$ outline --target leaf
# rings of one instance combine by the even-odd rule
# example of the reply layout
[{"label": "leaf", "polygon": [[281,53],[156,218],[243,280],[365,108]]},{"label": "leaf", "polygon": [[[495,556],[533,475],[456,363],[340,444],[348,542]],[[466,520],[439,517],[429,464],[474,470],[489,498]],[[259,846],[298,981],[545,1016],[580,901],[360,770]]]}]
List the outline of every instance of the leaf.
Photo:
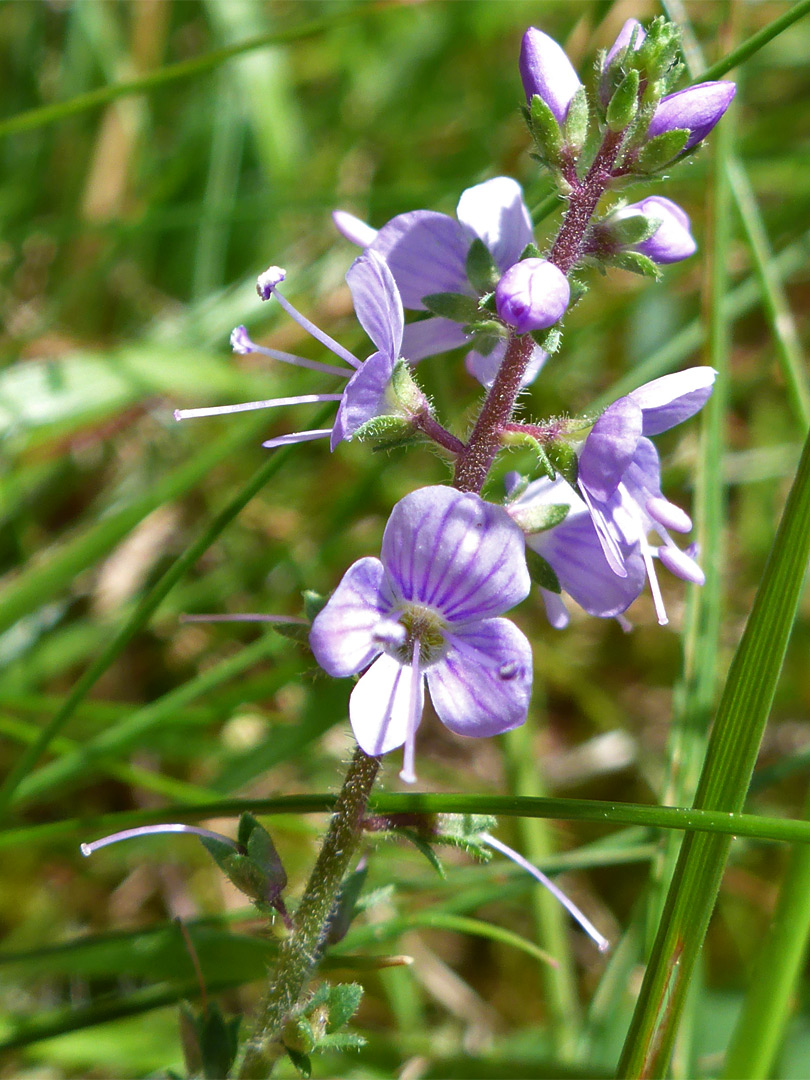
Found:
[{"label": "leaf", "polygon": [[534,583],[542,588],[561,595],[562,589],[556,574],[550,564],[536,552],[527,546],[526,553],[526,560],[530,575]]},{"label": "leaf", "polygon": [[472,287],[480,294],[490,293],[494,290],[498,282],[500,275],[499,269],[490,251],[480,238],[476,237],[469,248],[466,259],[466,273]]},{"label": "leaf", "polygon": [[422,302],[429,311],[441,317],[465,324],[474,322],[480,318],[481,313],[477,299],[464,294],[449,292],[443,292],[426,295],[422,298]]},{"label": "leaf", "polygon": [[328,1019],[326,1027],[327,1034],[334,1033],[344,1026],[354,1015],[359,1007],[363,994],[363,987],[358,983],[336,984],[330,988],[328,1003]]}]

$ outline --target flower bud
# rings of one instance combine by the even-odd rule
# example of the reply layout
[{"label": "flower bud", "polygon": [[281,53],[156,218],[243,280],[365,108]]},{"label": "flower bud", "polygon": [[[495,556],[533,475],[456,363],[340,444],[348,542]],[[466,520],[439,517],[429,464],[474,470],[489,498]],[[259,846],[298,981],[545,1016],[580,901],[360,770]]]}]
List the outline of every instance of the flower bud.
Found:
[{"label": "flower bud", "polygon": [[520,261],[509,268],[501,278],[495,290],[496,309],[500,317],[521,334],[550,327],[562,317],[570,301],[570,288],[566,277],[558,267],[545,259],[531,258]]},{"label": "flower bud", "polygon": [[622,27],[615,41],[606,54],[604,64],[605,69],[609,67],[618,54],[628,47],[633,38],[633,51],[638,51],[646,37],[646,33],[639,21],[633,18],[629,18]]},{"label": "flower bud", "polygon": [[551,37],[531,26],[524,35],[521,46],[519,68],[527,100],[531,104],[532,96],[537,95],[544,101],[560,125],[564,120],[572,99],[581,86],[580,80],[562,48]]},{"label": "flower bud", "polygon": [[684,150],[688,150],[705,138],[727,110],[736,92],[735,83],[722,81],[702,83],[663,97],[657,108],[650,123],[647,134],[649,138],[671,131],[684,129],[690,131]]},{"label": "flower bud", "polygon": [[687,215],[676,203],[662,196],[651,196],[641,201],[629,205],[616,213],[610,220],[615,221],[625,221],[631,217],[640,215],[650,221],[660,221],[658,227],[652,235],[640,242],[627,246],[632,250],[639,252],[658,264],[669,264],[688,258],[696,251],[697,245],[690,231],[690,221]]}]

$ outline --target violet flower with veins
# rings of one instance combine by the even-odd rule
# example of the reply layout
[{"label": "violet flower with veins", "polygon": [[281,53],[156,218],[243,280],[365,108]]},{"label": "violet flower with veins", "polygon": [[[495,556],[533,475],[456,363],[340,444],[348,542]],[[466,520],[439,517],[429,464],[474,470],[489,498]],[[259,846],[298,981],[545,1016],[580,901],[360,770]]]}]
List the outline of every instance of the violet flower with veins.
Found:
[{"label": "violet flower with veins", "polygon": [[529,595],[530,579],[526,566],[523,535],[503,508],[483,501],[480,496],[437,485],[412,492],[396,503],[385,529],[380,559],[366,557],[353,564],[313,623],[309,641],[319,665],[332,677],[347,677],[367,669],[352,692],[349,707],[351,725],[360,747],[370,756],[379,756],[405,744],[402,779],[413,783],[415,736],[423,711],[425,679],[435,710],[442,722],[455,733],[474,737],[496,735],[525,722],[532,682],[531,648],[524,634],[510,621],[499,616]]},{"label": "violet flower with veins", "polygon": [[[626,576],[617,575],[607,560],[587,505],[561,476],[553,481],[543,477],[529,484],[520,496],[506,506],[506,510],[523,531],[538,507],[568,507],[567,516],[558,524],[541,531],[526,531],[526,545],[542,557],[552,569],[562,590],[589,614],[603,618],[618,617],[633,603],[643,589],[646,577],[645,565],[638,542],[622,546]],[[549,621],[556,630],[568,626],[569,615],[560,593],[541,587],[540,591]]]},{"label": "violet flower with veins", "polygon": [[[339,232],[350,241],[381,256],[390,268],[406,309],[424,311],[423,297],[433,293],[450,292],[478,296],[467,277],[466,261],[470,246],[477,237],[485,244],[501,274],[518,262],[527,246],[534,240],[530,215],[518,183],[509,177],[497,177],[464,190],[457,205],[457,220],[438,212],[419,210],[397,215],[377,231],[346,211],[333,211],[333,220]],[[414,362],[468,344],[470,339],[461,324],[438,316],[429,317],[404,328],[403,348],[410,361]],[[500,342],[487,354],[473,349],[466,358],[467,370],[486,386],[492,383],[505,351],[505,342]],[[534,379],[548,356],[541,348],[535,347],[523,381],[526,386]]]},{"label": "violet flower with veins", "polygon": [[285,277],[285,271],[278,267],[271,267],[258,278],[257,289],[263,301],[274,297],[293,319],[339,358],[356,370],[352,372],[338,367],[257,345],[251,340],[243,326],[237,327],[231,335],[232,348],[239,353],[258,353],[280,361],[312,369],[349,380],[342,392],[304,395],[277,398],[219,407],[176,410],[174,416],[178,420],[291,405],[335,401],[339,403],[333,428],[309,430],[276,437],[263,443],[264,447],[271,448],[328,437],[333,451],[340,441],[350,439],[367,421],[392,410],[388,397],[388,389],[394,367],[401,354],[404,321],[402,304],[393,276],[383,260],[372,251],[357,257],[346,275],[358,320],[378,350],[362,362],[295,309],[277,288]]},{"label": "violet flower with veins", "polygon": [[[693,528],[689,515],[661,495],[659,455],[649,438],[681,423],[699,411],[711,395],[716,372],[711,367],[696,367],[649,382],[610,405],[595,423],[580,452],[578,486],[590,512],[604,555],[613,572],[624,579],[632,573],[627,553],[639,549],[645,565],[660,625],[668,622],[652,559],[655,555],[674,575],[701,585],[705,577],[693,557],[694,549],[680,550],[669,535],[669,530],[684,533]],[[663,543],[656,548],[647,539],[649,532],[656,532]]]}]

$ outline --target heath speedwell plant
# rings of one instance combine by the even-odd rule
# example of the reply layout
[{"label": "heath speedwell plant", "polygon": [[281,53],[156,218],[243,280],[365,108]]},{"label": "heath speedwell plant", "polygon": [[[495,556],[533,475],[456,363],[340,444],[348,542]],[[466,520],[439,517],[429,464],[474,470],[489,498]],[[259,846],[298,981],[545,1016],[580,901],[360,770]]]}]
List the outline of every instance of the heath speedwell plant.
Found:
[{"label": "heath speedwell plant", "polygon": [[[50,786],[75,784],[92,769],[114,784],[140,784],[180,805],[165,814],[146,805],[118,824],[80,825],[95,869],[118,857],[117,841],[170,833],[178,845],[199,837],[221,876],[254,906],[262,931],[250,937],[227,935],[206,923],[132,945],[126,959],[178,981],[194,966],[200,977],[202,1008],[183,1007],[181,1030],[189,1075],[256,1076],[352,1068],[349,1053],[365,1044],[352,1025],[365,983],[389,995],[417,1054],[436,1032],[438,1054],[453,1054],[452,1033],[431,1022],[419,999],[398,998],[408,957],[379,954],[392,924],[475,933],[549,962],[545,996],[508,977],[502,987],[543,1031],[532,1045],[572,1076],[617,1060],[617,1031],[630,1030],[620,1069],[624,1075],[663,1075],[731,834],[797,839],[802,824],[745,818],[740,812],[790,621],[807,542],[806,485],[794,499],[747,636],[717,717],[711,712],[715,675],[702,598],[717,595],[719,512],[713,499],[725,476],[716,433],[728,390],[720,317],[754,302],[751,281],[725,303],[721,274],[744,263],[715,236],[720,266],[693,255],[710,247],[711,231],[676,204],[687,178],[706,175],[705,140],[722,149],[735,90],[729,59],[702,75],[690,71],[673,21],[627,22],[589,70],[538,27],[527,30],[510,69],[530,138],[514,153],[518,116],[485,134],[500,164],[470,149],[436,191],[446,212],[412,207],[432,201],[417,170],[362,206],[354,178],[372,171],[360,136],[321,214],[318,243],[292,243],[277,214],[254,238],[259,302],[226,290],[220,306],[196,305],[181,347],[174,338],[152,371],[162,437],[195,448],[142,499],[144,527],[104,569],[98,610],[128,606],[127,581],[145,579],[143,548],[166,555],[180,523],[147,515],[217,467],[229,484],[249,438],[262,469],[130,615],[117,640],[68,643],[69,649],[98,649],[89,672],[42,733],[0,717],[5,733],[33,744],[0,790],[3,807],[24,805]],[[594,724],[614,728],[616,686],[588,687],[576,664],[603,632],[631,656],[672,653],[675,637],[657,629],[669,620],[687,625],[687,676],[667,775],[643,738],[606,754],[633,764],[647,802],[544,799],[530,730],[546,689],[581,683]],[[279,630],[83,743],[67,728],[41,771],[29,767],[128,639],[245,504],[270,479],[277,505],[299,484],[301,512],[256,517],[277,569],[247,572],[239,545],[224,540],[176,608],[215,611],[186,619],[265,622]],[[583,904],[593,921],[534,864],[557,867],[531,815],[628,824],[627,844],[652,867],[653,895],[626,934],[592,895]],[[234,686],[228,701],[278,700],[290,724],[275,724],[258,747],[251,714],[236,716],[221,737],[227,766],[193,771],[183,780],[153,769],[151,758],[122,760],[147,733],[168,756],[223,728],[211,697],[272,656],[259,690]],[[271,196],[294,223],[312,205],[279,195],[296,155],[315,173],[324,147],[303,144],[285,108],[283,65],[242,88],[267,141],[259,149]],[[175,259],[193,267],[193,295],[210,298],[234,271],[210,276],[228,196],[224,175],[242,153],[224,94],[194,261],[161,245],[161,274]],[[294,795],[290,770],[271,773],[271,800],[215,802],[283,762],[296,761],[323,735],[329,754],[352,738],[351,761],[338,796]],[[706,270],[713,347],[704,365],[689,357],[699,337],[670,341],[661,311],[679,304],[672,265],[690,259],[694,278]],[[338,79],[321,96],[361,129],[371,87],[387,105],[379,138],[406,143],[401,105],[346,47],[355,99]],[[332,813],[309,879],[300,870],[307,843],[288,853],[283,829],[244,812],[234,838],[213,821],[244,809],[269,813],[291,808]],[[638,338],[669,351],[669,360],[629,368],[609,391],[610,314],[637,296]],[[529,892],[547,952],[470,911]],[[327,589],[327,597],[307,590],[302,616],[233,614],[278,580]],[[443,873],[438,852],[455,847],[456,863],[437,898],[409,879],[397,854],[407,844]],[[132,117],[122,109],[91,156],[108,200],[139,171],[103,167]],[[414,949],[415,967],[447,1008],[475,1015],[476,999]],[[261,977],[262,998],[253,1018],[227,1018],[207,995]],[[785,325],[778,278],[804,254],[790,249],[776,270],[759,235],[759,278],[775,322]],[[373,992],[357,1024],[370,1038],[355,1074],[390,1075],[394,1067],[380,1050]],[[422,5],[346,5],[335,8],[340,51],[345,18],[426,17]],[[428,34],[408,60],[404,41],[387,40],[389,74],[410,63],[424,80],[435,61]],[[103,43],[108,8],[77,5],[74,34]],[[171,621],[173,660],[183,666],[209,631]],[[206,369],[201,343],[243,319],[230,336],[236,360]],[[70,979],[71,1025],[83,1027],[82,994],[97,961],[84,955]],[[572,964],[600,960],[608,965],[586,1022],[576,1015],[579,998],[594,987]],[[300,119],[313,105],[325,60],[300,66]],[[144,294],[137,274],[120,267],[104,281],[116,301]],[[131,529],[114,509],[100,520],[97,559]],[[626,849],[599,842],[597,854],[570,852],[558,865],[625,859]],[[194,190],[178,153],[174,171],[161,162],[159,190]],[[466,795],[448,794],[441,753],[462,763]],[[650,832],[672,824],[692,829],[680,855]],[[27,691],[13,670],[14,649],[43,632],[38,622],[2,648],[12,664],[11,691]],[[463,1063],[412,1062],[408,1075],[462,1074]],[[251,6],[212,1],[205,17],[237,22]],[[119,379],[138,386],[145,374],[128,353],[115,357]],[[86,198],[83,212],[106,241],[105,200]],[[519,816],[515,850],[501,839],[496,813]],[[313,295],[338,264],[349,293]],[[731,1062],[746,1062],[756,1019],[744,1023]],[[457,117],[443,132],[450,156],[469,136]],[[1,611],[6,625],[26,604],[25,579]],[[57,565],[84,590],[79,548]],[[697,412],[709,437],[692,485]],[[800,369],[783,367],[798,406],[808,400]],[[653,700],[662,681],[640,661],[638,680]],[[426,894],[400,917],[393,891]],[[443,18],[465,20],[473,5],[436,5]],[[480,780],[501,785],[501,750],[507,795],[477,794]],[[722,154],[734,189],[745,211],[745,181]],[[574,955],[553,936],[575,919]],[[169,1002],[135,989],[133,1010]],[[142,245],[154,222],[146,212],[131,237]],[[616,733],[604,731],[585,750],[598,756]],[[631,870],[623,881],[628,906],[639,900]],[[481,953],[469,984],[484,986],[486,962]],[[28,305],[10,325],[48,316]],[[637,290],[628,273],[668,284]],[[42,272],[34,253],[18,284]],[[271,319],[278,336],[266,337],[253,320]],[[448,391],[467,383],[464,411]],[[76,715],[77,726],[99,722],[90,709]],[[365,469],[350,499],[339,489]],[[712,718],[706,775],[697,781]],[[180,232],[191,215],[163,215]],[[238,567],[239,595],[223,607]],[[121,222],[140,200],[122,197]],[[629,992],[642,985],[631,1024]],[[188,42],[172,23],[172,48]],[[41,815],[19,829],[50,827]],[[154,123],[157,147],[169,128]],[[26,550],[27,526],[13,541]]]}]

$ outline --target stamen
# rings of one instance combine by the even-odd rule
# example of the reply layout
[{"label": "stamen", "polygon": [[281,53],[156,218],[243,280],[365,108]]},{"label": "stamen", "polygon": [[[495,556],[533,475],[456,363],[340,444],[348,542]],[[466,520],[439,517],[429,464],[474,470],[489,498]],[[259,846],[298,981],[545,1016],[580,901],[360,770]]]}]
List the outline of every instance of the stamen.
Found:
[{"label": "stamen", "polygon": [[695,560],[686,553],[673,544],[668,544],[659,548],[657,554],[664,566],[674,574],[684,580],[700,585],[705,584],[705,574]]},{"label": "stamen", "polygon": [[481,841],[509,858],[543,885],[565,908],[595,943],[600,952],[609,951],[610,943],[593,925],[579,908],[560,890],[558,886],[537,868],[513,849],[488,833],[482,833],[478,835]]},{"label": "stamen", "polygon": [[653,497],[647,501],[646,510],[653,519],[665,527],[680,533],[686,533],[692,530],[692,522],[688,514],[675,504],[662,497]]},{"label": "stamen", "polygon": [[233,351],[240,354],[250,354],[259,353],[275,360],[333,375],[343,378],[350,378],[350,373],[341,368],[318,361],[312,360],[257,344],[251,340],[244,326],[238,326],[232,331],[230,340]]},{"label": "stamen", "polygon": [[217,832],[196,826],[178,823],[163,823],[154,825],[128,829],[112,834],[89,843],[81,843],[80,849],[83,856],[87,857],[99,849],[121,841],[148,835],[158,834],[191,833],[204,837],[217,840],[230,846],[237,851],[241,850],[239,844],[231,838]]},{"label": "stamen", "polygon": [[415,734],[419,719],[419,704],[422,674],[420,668],[420,662],[421,644],[418,638],[414,638],[411,671],[411,679],[408,726],[404,750],[403,767],[399,775],[404,782],[412,784],[417,780],[414,769],[415,763]]},{"label": "stamen", "polygon": [[362,362],[298,311],[274,286],[268,291],[268,295],[264,296],[260,291],[261,299],[268,299],[270,294],[274,296],[285,311],[312,336],[336,355],[354,367],[359,368]]},{"label": "stamen", "polygon": [[313,430],[290,434],[277,437],[266,441],[262,443],[263,447],[268,448],[275,448],[318,439],[331,436],[333,429],[313,429]]},{"label": "stamen", "polygon": [[259,297],[264,301],[268,300],[276,286],[282,282],[286,277],[286,270],[277,266],[270,266],[268,269],[258,276],[256,286]]},{"label": "stamen", "polygon": [[640,546],[654,602],[658,624],[662,626],[669,624],[662,595],[655,570],[652,558],[652,550],[642,537]]},{"label": "stamen", "polygon": [[198,408],[174,411],[174,420],[231,414],[283,406],[317,403],[341,400],[343,394],[334,393],[330,394],[313,394],[263,400],[224,406]]}]

